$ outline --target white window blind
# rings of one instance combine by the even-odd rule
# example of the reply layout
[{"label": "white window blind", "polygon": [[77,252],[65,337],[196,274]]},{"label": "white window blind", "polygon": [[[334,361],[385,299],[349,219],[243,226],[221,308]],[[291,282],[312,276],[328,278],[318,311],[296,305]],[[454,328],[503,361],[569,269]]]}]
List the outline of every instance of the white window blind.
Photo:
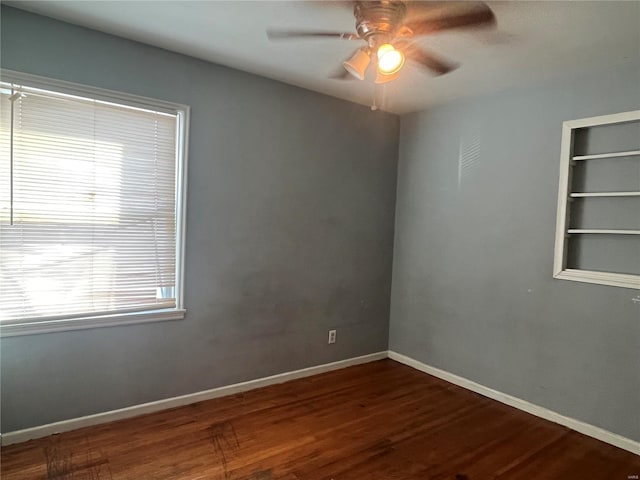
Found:
[{"label": "white window blind", "polygon": [[177,308],[177,169],[178,115],[3,83],[0,99],[0,323],[47,321]]}]

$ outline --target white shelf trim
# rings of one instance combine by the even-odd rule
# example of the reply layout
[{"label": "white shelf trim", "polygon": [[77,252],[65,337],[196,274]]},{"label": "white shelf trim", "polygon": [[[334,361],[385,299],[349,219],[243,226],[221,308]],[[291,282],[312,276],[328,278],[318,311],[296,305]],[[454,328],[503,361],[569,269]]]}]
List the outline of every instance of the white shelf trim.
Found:
[{"label": "white shelf trim", "polygon": [[632,151],[628,151],[608,153],[588,155],[573,156],[571,160],[578,161],[597,159],[613,158],[635,156],[640,156],[640,150],[634,150]]},{"label": "white shelf trim", "polygon": [[640,289],[640,276],[636,275],[586,270],[572,269],[566,269],[554,275],[554,278],[573,281],[612,286],[635,289]]},{"label": "white shelf trim", "polygon": [[606,229],[569,229],[568,232],[570,234],[610,234],[633,235],[640,235],[640,230],[628,230]]},{"label": "white shelf trim", "polygon": [[573,198],[598,197],[633,197],[640,196],[640,191],[618,191],[616,192],[574,192],[569,195]]},{"label": "white shelf trim", "polygon": [[607,125],[633,122],[640,119],[640,111],[634,110],[635,111],[630,111],[613,114],[610,114],[592,117],[574,120],[566,121],[564,123],[568,128],[573,129],[595,126]]}]

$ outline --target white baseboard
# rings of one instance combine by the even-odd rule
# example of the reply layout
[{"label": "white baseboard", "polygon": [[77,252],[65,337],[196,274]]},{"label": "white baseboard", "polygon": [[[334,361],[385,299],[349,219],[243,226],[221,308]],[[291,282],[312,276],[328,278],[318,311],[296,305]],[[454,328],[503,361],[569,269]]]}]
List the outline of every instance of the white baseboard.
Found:
[{"label": "white baseboard", "polygon": [[510,406],[566,427],[638,455],[640,455],[640,443],[578,420],[568,417],[518,398],[495,390],[459,376],[428,365],[393,351],[384,351],[376,353],[284,373],[262,378],[185,395],[137,405],[120,409],[39,426],[2,434],[1,445],[8,445],[46,436],[150,413],[243,392],[262,387],[286,382],[292,380],[382,359],[388,358]]},{"label": "white baseboard", "polygon": [[96,414],[6,433],[2,434],[1,441],[2,445],[8,445],[81,428],[128,418],[225,396],[309,376],[387,358],[387,351],[375,353],[302,369],[212,389],[175,397]]},{"label": "white baseboard", "polygon": [[569,417],[510,395],[498,391],[446,371],[428,365],[406,356],[389,350],[388,357],[393,360],[406,365],[487,397],[539,417],[564,426],[581,433],[628,451],[635,454],[640,455],[640,442],[635,441],[603,429]]}]

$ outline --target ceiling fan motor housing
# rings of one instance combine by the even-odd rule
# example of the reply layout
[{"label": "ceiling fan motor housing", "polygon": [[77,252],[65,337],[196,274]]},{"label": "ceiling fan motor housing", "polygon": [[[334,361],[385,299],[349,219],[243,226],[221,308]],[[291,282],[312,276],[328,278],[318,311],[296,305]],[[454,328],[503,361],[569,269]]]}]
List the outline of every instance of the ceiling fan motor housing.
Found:
[{"label": "ceiling fan motor housing", "polygon": [[381,44],[389,42],[395,35],[397,31],[402,24],[406,13],[406,6],[404,1],[395,0],[381,0],[379,1],[356,1],[354,9],[354,15],[356,19],[356,30],[359,36],[368,42],[371,48],[376,48]]},{"label": "ceiling fan motor housing", "polygon": [[496,23],[495,15],[489,6],[481,0],[466,2],[443,2],[399,0],[353,0],[356,33],[335,31],[306,31],[302,30],[266,31],[271,40],[303,38],[331,38],[347,40],[363,40],[368,44],[357,49],[347,61],[343,62],[344,69],[331,78],[342,79],[357,77],[363,80],[365,72],[370,65],[375,65],[380,78],[384,76],[385,81],[393,80],[404,63],[405,58],[437,75],[443,75],[456,69],[458,65],[447,61],[424,49],[414,41],[414,37],[463,28],[495,27]]}]

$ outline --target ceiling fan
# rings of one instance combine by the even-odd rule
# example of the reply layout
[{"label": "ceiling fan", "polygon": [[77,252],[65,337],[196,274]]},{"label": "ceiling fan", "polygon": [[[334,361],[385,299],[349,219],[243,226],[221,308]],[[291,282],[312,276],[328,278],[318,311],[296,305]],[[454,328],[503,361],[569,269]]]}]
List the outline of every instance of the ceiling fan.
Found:
[{"label": "ceiling fan", "polygon": [[375,83],[380,84],[395,80],[407,59],[429,70],[436,75],[443,75],[457,68],[456,64],[447,61],[417,45],[412,39],[417,36],[427,35],[447,30],[485,26],[494,26],[496,22],[493,12],[484,2],[468,2],[442,1],[438,2],[398,0],[371,0],[348,2],[353,5],[353,12],[356,22],[356,32],[315,31],[293,30],[267,30],[268,39],[274,40],[316,38],[331,38],[354,41],[363,41],[367,44],[359,48],[343,63],[343,68],[330,78],[347,79],[355,78],[363,80],[370,65],[375,67]]}]

